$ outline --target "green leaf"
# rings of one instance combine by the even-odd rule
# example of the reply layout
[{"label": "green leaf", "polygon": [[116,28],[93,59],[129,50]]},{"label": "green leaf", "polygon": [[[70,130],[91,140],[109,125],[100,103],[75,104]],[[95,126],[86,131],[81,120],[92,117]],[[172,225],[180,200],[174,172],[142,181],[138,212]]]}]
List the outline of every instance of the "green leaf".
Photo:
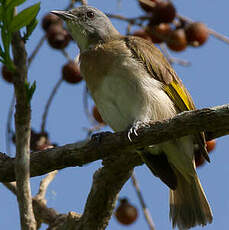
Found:
[{"label": "green leaf", "polygon": [[14,11],[16,6],[17,7],[19,5],[20,5],[24,2],[26,1],[24,0],[15,0],[7,2],[4,6],[3,16],[3,18],[4,16],[7,23],[7,27],[10,24],[14,16]]},{"label": "green leaf", "polygon": [[25,9],[15,16],[12,21],[10,25],[9,26],[9,30],[10,32],[14,32],[19,30],[23,27],[29,25],[31,21],[35,18],[39,11],[40,7],[40,3],[38,3],[30,7]]},{"label": "green leaf", "polygon": [[7,29],[11,23],[14,16],[14,8],[8,8],[10,7],[6,8],[5,12],[3,12],[4,22],[3,22],[5,25]]},{"label": "green leaf", "polygon": [[31,86],[30,87],[30,83],[26,81],[25,84],[26,94],[27,98],[27,102],[30,103],[33,95],[35,91],[36,87],[36,82],[35,80]]},{"label": "green leaf", "polygon": [[0,21],[2,21],[3,15],[3,8],[4,7],[0,6]]},{"label": "green leaf", "polygon": [[8,8],[13,8],[20,5],[26,1],[27,0],[12,0],[8,2],[7,5]]},{"label": "green leaf", "polygon": [[0,47],[0,56],[4,58],[4,52],[1,46]]},{"label": "green leaf", "polygon": [[2,29],[1,32],[1,36],[4,49],[6,55],[8,55],[10,51],[9,51],[11,39],[11,35],[4,30],[6,29]]},{"label": "green leaf", "polygon": [[6,5],[11,4],[9,3],[14,1],[15,0],[3,0],[4,4]]},{"label": "green leaf", "polygon": [[23,40],[26,42],[27,41],[29,37],[32,33],[36,27],[38,23],[38,21],[35,17],[34,20],[32,20],[30,24],[26,26],[26,33],[24,35]]}]

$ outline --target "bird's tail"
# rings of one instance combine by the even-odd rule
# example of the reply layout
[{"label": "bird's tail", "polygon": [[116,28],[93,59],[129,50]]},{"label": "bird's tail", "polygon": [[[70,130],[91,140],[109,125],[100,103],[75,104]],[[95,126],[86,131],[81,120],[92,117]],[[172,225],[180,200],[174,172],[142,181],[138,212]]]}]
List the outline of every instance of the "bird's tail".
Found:
[{"label": "bird's tail", "polygon": [[177,227],[181,230],[188,229],[194,226],[199,225],[203,226],[207,224],[212,222],[212,212],[203,190],[203,189],[197,176],[197,174],[193,175],[191,183],[186,180],[179,172],[176,172],[177,176],[177,186],[176,190],[170,190],[170,219],[172,219],[173,227]]}]

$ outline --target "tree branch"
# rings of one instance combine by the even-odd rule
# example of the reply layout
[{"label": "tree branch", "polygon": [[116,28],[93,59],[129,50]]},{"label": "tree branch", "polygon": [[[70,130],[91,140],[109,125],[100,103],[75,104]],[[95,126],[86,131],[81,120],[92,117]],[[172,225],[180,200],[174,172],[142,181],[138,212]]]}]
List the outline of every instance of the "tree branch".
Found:
[{"label": "tree branch", "polygon": [[147,207],[142,194],[137,180],[134,171],[131,177],[132,183],[135,189],[139,200],[142,208],[143,209],[143,213],[150,230],[155,230],[155,226],[150,213],[148,208]]},{"label": "tree branch", "polygon": [[16,150],[15,171],[17,186],[17,198],[19,206],[21,225],[21,229],[26,230],[36,230],[36,223],[33,211],[32,203],[32,199],[30,185],[30,115],[31,117],[30,105],[28,101],[26,88],[25,84],[27,80],[27,68],[26,64],[27,60],[27,54],[25,48],[23,39],[22,39],[19,31],[12,34],[12,48],[14,60],[14,63],[16,67],[16,71],[14,75],[14,86],[16,101],[15,121],[16,139]]},{"label": "tree branch", "polygon": [[[51,226],[50,229],[51,230],[57,229],[58,226],[61,230],[61,228],[66,222],[70,222],[71,224],[71,219],[75,220],[79,219],[80,215],[71,211],[68,215],[64,214],[60,214],[53,209],[47,207],[45,198],[40,196],[35,196],[32,201],[34,213],[38,222],[45,223]],[[9,189],[14,195],[17,195],[17,187],[15,182],[12,182],[8,183],[3,183],[3,185]],[[48,178],[48,179],[50,183],[50,176],[43,179],[46,180],[46,178]],[[51,175],[54,176],[54,174]]]},{"label": "tree branch", "polygon": [[48,174],[45,178],[41,180],[40,184],[39,191],[36,196],[37,197],[39,197],[39,199],[44,199],[46,194],[47,189],[49,185],[53,180],[58,172],[58,170],[54,170],[56,171],[53,171],[49,173]]},{"label": "tree branch", "polygon": [[[54,170],[69,167],[81,166],[100,159],[104,159],[119,155],[121,151],[127,159],[132,158],[136,160],[134,164],[138,165],[142,163],[140,157],[134,157],[138,154],[133,151],[148,145],[157,144],[174,138],[178,138],[187,135],[197,133],[201,131],[205,131],[207,135],[207,140],[208,140],[229,134],[229,105],[224,105],[215,107],[192,111],[183,112],[171,119],[160,121],[150,123],[150,127],[140,129],[137,136],[132,137],[133,142],[131,144],[127,137],[127,132],[109,133],[103,134],[100,141],[93,138],[89,141],[84,141],[55,148],[42,151],[34,152],[31,155],[31,163],[30,172],[31,176],[36,176],[45,174]],[[4,182],[15,181],[15,176],[14,169],[15,159],[9,157],[4,154],[0,154],[0,181]]]},{"label": "tree branch", "polygon": [[[93,184],[87,200],[87,202],[82,216],[76,226],[76,230],[101,230],[105,229],[108,224],[110,218],[112,214],[118,194],[125,183],[128,180],[132,173],[133,168],[136,166],[136,160],[139,160],[131,157],[127,159],[126,154],[121,153],[115,156],[110,155],[110,157],[103,161],[103,167],[96,171],[93,177]],[[136,154],[134,158],[139,158]]]}]

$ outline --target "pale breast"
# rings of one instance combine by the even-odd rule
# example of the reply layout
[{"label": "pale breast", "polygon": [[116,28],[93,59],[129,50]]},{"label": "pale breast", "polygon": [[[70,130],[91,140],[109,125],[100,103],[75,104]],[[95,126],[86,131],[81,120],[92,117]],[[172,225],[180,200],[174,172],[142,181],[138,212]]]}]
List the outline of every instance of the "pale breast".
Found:
[{"label": "pale breast", "polygon": [[173,103],[171,101],[158,84],[158,82],[154,82],[151,77],[147,77],[147,80],[142,81],[134,74],[138,74],[137,69],[136,72],[132,74],[130,78],[126,72],[123,77],[123,72],[118,71],[112,75],[107,75],[104,79],[101,85],[98,89],[93,95],[95,102],[98,107],[101,114],[104,119],[115,131],[119,131],[127,129],[133,122],[138,120],[146,122],[150,120],[159,120],[168,118],[174,116],[176,113]]},{"label": "pale breast", "polygon": [[162,89],[161,83],[149,76],[142,63],[138,62],[131,56],[131,52],[128,49],[126,53],[119,50],[120,46],[116,46],[115,52],[111,52],[108,47],[104,56],[101,50],[87,56],[85,54],[81,59],[81,69],[85,78],[87,85],[96,104],[104,120],[116,131],[124,130],[135,121],[140,120],[146,122],[150,120],[156,120],[168,118],[176,114],[174,106],[172,102],[167,95]]}]

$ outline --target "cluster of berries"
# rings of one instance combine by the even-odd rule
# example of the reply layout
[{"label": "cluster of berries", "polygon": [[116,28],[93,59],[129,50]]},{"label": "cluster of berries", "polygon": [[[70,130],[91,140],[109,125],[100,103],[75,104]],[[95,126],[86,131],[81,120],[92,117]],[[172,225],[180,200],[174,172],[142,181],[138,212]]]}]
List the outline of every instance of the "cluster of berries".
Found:
[{"label": "cluster of berries", "polygon": [[[150,19],[147,27],[143,30],[139,30],[133,33],[133,35],[141,37],[155,43],[165,42],[170,49],[176,51],[182,51],[189,45],[196,47],[205,43],[208,38],[208,29],[204,24],[199,22],[189,23],[183,21],[177,17],[176,10],[172,2],[159,0],[147,0],[145,1],[139,0],[139,3],[142,9],[150,15]],[[60,18],[52,14],[46,14],[42,21],[42,27],[46,33],[47,39],[50,46],[55,49],[65,49],[72,39],[70,34],[66,31]],[[62,67],[62,76],[65,81],[72,84],[78,83],[83,80],[80,74],[79,66],[74,61],[70,61]],[[49,142],[47,133],[37,133],[33,130],[31,133],[31,150],[35,151],[37,150],[41,150],[53,145]],[[2,67],[2,78],[11,84],[13,81],[12,71],[11,73],[4,64]],[[100,124],[105,124],[96,106],[94,106],[92,110],[92,114],[95,120]],[[207,142],[207,147],[209,152],[215,148],[215,140]],[[196,157],[196,166],[203,165],[205,160],[197,156]],[[125,202],[121,203],[125,206]]]},{"label": "cluster of berries", "polygon": [[185,50],[188,45],[194,47],[198,47],[206,42],[209,36],[208,28],[204,24],[200,22],[196,22],[190,23],[177,16],[176,9],[172,2],[168,1],[156,0],[149,0],[145,1],[139,0],[139,4],[144,11],[146,11],[150,18],[148,24],[144,30],[140,30],[136,31],[133,35],[142,37],[155,43],[165,42],[170,49],[174,51],[181,51]]},{"label": "cluster of berries", "polygon": [[[72,40],[71,36],[63,26],[63,22],[60,18],[53,14],[48,14],[43,18],[42,23],[42,27],[46,33],[46,35],[48,42],[51,47],[57,49],[61,49],[59,50],[66,48],[71,40]],[[79,68],[77,64],[72,61],[70,61],[62,67],[62,76],[65,81],[69,83],[74,84],[79,82],[82,80],[82,76],[80,74]]]},{"label": "cluster of berries", "polygon": [[63,22],[60,18],[53,14],[48,14],[44,16],[42,22],[42,27],[46,33],[46,35],[49,45],[53,48],[58,49],[62,49],[66,48],[71,40],[71,36],[63,26]]}]

